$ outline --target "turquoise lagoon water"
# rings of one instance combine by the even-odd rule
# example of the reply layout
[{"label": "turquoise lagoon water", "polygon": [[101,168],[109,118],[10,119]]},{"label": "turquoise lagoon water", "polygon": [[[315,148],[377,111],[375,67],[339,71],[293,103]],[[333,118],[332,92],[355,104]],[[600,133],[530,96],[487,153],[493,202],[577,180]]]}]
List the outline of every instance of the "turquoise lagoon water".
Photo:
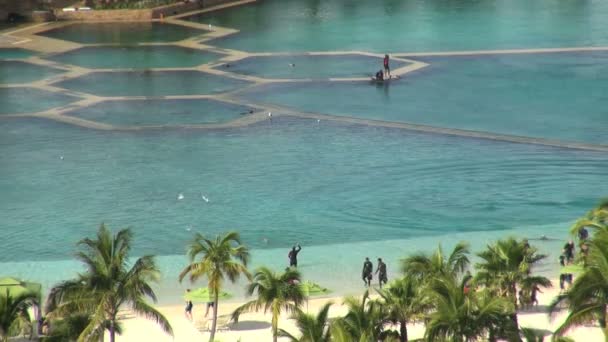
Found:
[{"label": "turquoise lagoon water", "polygon": [[211,100],[202,99],[200,100],[138,100],[102,102],[92,106],[72,111],[69,115],[93,121],[106,123],[117,126],[142,126],[175,125],[223,123],[237,119],[251,111],[248,107]]},{"label": "turquoise lagoon water", "polygon": [[[399,255],[444,241],[449,246],[451,234],[473,237],[479,247],[491,236],[502,236],[514,228],[525,228],[526,235],[563,237],[569,221],[586,211],[608,188],[604,180],[608,166],[608,158],[605,154],[414,133],[403,130],[322,122],[321,126],[311,120],[278,118],[246,128],[208,131],[161,131],[133,133],[103,132],[78,128],[41,120],[1,120],[0,127],[2,133],[0,163],[3,218],[4,251],[0,258],[5,270],[22,274],[45,265],[52,268],[75,264],[61,261],[71,257],[77,240],[92,233],[101,221],[116,227],[132,226],[137,235],[134,254],[181,255],[194,230],[213,235],[231,228],[240,231],[245,241],[258,252],[255,262],[281,266],[287,247],[297,241],[321,254],[316,256],[303,252],[300,261],[313,278],[334,271],[339,280],[350,279],[356,287],[358,274],[349,272],[359,266],[361,255],[385,256],[394,266]],[[186,258],[182,256],[166,258],[168,289],[176,285],[173,280]],[[73,266],[59,272],[30,274],[30,278],[39,278],[47,284],[78,269]],[[410,239],[399,251],[388,251],[386,247],[395,244],[386,241]],[[370,247],[348,253],[349,247],[355,248],[362,243],[370,243]],[[336,264],[344,265],[344,272],[335,271]],[[335,252],[321,253],[338,248],[344,255]],[[427,241],[427,245],[418,244],[416,239]]]},{"label": "turquoise lagoon water", "polygon": [[250,51],[299,51],[366,50],[381,52],[475,50],[601,45],[608,44],[608,21],[604,19],[608,14],[608,2],[600,0],[574,1],[548,0],[458,0],[454,1],[434,0],[342,0],[325,1],[319,0],[264,0],[254,5],[244,6],[227,11],[191,17],[193,21],[241,29],[239,34],[212,41],[213,45]]},{"label": "turquoise lagoon water", "polygon": [[64,72],[64,71],[58,69],[42,66],[32,64],[20,61],[0,61],[0,84],[22,84],[31,82],[54,76]]},{"label": "turquoise lagoon water", "polygon": [[[37,112],[47,110],[52,108],[69,104],[71,102],[77,101],[77,98],[59,93],[54,93],[33,88],[22,87],[6,88],[0,88],[0,114],[16,114]],[[34,97],[37,101],[31,101]]]},{"label": "turquoise lagoon water", "polygon": [[56,83],[55,85],[66,89],[85,92],[101,96],[159,96],[182,95],[197,95],[214,94],[234,90],[250,83],[241,80],[195,71],[145,71],[113,72],[100,72],[87,74],[78,78],[70,79]]},{"label": "turquoise lagoon water", "polygon": [[139,22],[129,23],[113,22],[111,23],[98,23],[94,25],[83,23],[77,23],[38,33],[39,35],[86,44],[122,44],[127,45],[140,43],[161,42],[173,42],[204,34],[209,31],[182,26],[158,22]]},{"label": "turquoise lagoon water", "polygon": [[[382,64],[382,58],[359,55],[292,55],[290,56],[263,56],[249,57],[238,61],[220,65],[216,69],[240,74],[256,76],[266,78],[291,79],[317,79],[340,78],[369,77],[381,68]],[[393,61],[390,68],[395,69],[408,65],[409,63],[397,61]]]},{"label": "turquoise lagoon water", "polygon": [[25,50],[26,49],[12,48],[0,48],[0,59],[21,59],[29,57],[35,54],[33,51]]},{"label": "turquoise lagoon water", "polygon": [[263,103],[277,104],[299,110],[388,121],[416,123],[437,126],[537,137],[604,144],[608,144],[608,113],[603,107],[608,99],[604,90],[608,85],[608,53],[568,53],[521,55],[505,55],[470,57],[441,57],[420,59],[431,65],[386,85],[378,85],[367,82],[331,83],[306,83],[280,84],[254,88],[246,93],[242,94],[245,98]]},{"label": "turquoise lagoon water", "polygon": [[[387,259],[391,278],[395,274],[399,258],[411,252],[431,249],[441,242],[446,249],[462,238],[470,241],[476,251],[495,238],[511,235],[533,238],[545,235],[556,240],[532,242],[551,255],[540,270],[551,276],[569,224],[607,194],[608,154],[412,132],[408,130],[293,118],[274,110],[275,119],[240,128],[206,130],[176,129],[129,132],[94,131],[43,119],[0,117],[0,224],[2,228],[0,272],[42,282],[47,288],[81,270],[73,258],[77,240],[92,235],[102,221],[114,228],[129,226],[136,232],[134,255],[156,253],[165,276],[159,287],[163,303],[177,303],[186,285],[177,285],[177,274],[185,264],[184,247],[195,231],[211,235],[235,228],[253,249],[253,266],[264,264],[280,270],[286,265],[287,249],[297,241],[304,246],[299,263],[304,275],[343,294],[361,289],[359,275],[363,257]],[[304,111],[593,143],[606,144],[606,53],[594,52],[544,55],[424,58],[431,65],[385,87],[362,82],[331,83],[323,82],[258,86],[232,97],[256,104],[272,103]],[[246,50],[291,52],[353,49],[384,52],[604,45],[608,39],[606,1],[565,2],[556,0],[434,1],[267,0],[255,5],[231,9],[194,20],[240,29],[241,33],[206,43]],[[218,93],[247,87],[251,83],[192,71],[174,72],[141,71],[114,73],[93,73],[53,85],[103,96],[161,96]],[[154,101],[104,102],[88,107],[67,114],[120,125],[171,124],[225,119],[218,105],[203,101]],[[43,34],[87,43],[132,44],[155,41],[175,41],[205,33],[173,25],[132,23],[128,24],[73,25]],[[33,112],[75,101],[73,97],[29,88],[0,88],[0,114]],[[281,57],[275,70],[270,59],[245,59],[249,66],[237,72],[267,75],[297,75],[314,66],[315,58],[302,59],[292,71]],[[148,58],[179,66],[189,58],[152,51]],[[338,72],[353,76],[374,72],[350,59]],[[337,63],[329,62],[318,66],[320,72]],[[239,299],[243,287],[231,287]],[[237,117],[229,107],[225,117]],[[100,52],[99,60],[112,55]]]},{"label": "turquoise lagoon water", "polygon": [[49,59],[62,63],[71,64],[91,68],[110,68],[139,69],[181,67],[193,67],[199,65],[204,64],[222,57],[222,55],[212,52],[173,46],[158,46],[150,45],[148,46],[100,46],[86,47],[50,57]]}]

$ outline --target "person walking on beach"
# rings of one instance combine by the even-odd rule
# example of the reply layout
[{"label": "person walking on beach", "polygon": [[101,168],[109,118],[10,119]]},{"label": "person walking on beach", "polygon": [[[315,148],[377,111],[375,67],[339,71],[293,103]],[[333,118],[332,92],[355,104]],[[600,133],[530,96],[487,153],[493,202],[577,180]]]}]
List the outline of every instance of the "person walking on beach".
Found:
[{"label": "person walking on beach", "polygon": [[370,258],[366,257],[363,265],[362,274],[362,278],[366,287],[370,287],[371,285],[372,276],[373,270],[373,265],[369,259]]},{"label": "person walking on beach", "polygon": [[376,272],[374,273],[378,274],[379,285],[382,289],[382,285],[387,283],[387,272],[386,265],[382,260],[381,258],[378,258],[378,262]]},{"label": "person walking on beach", "polygon": [[384,79],[389,79],[391,78],[390,73],[389,59],[389,55],[387,54],[386,53],[383,61],[384,73]]},{"label": "person walking on beach", "polygon": [[565,244],[564,248],[564,252],[566,259],[566,264],[568,264],[572,263],[574,259],[575,247],[574,243],[571,239],[569,242]]},{"label": "person walking on beach", "polygon": [[[185,316],[188,320],[192,321],[193,319],[192,313],[193,305],[192,301],[188,299],[189,300],[186,300],[185,312]],[[187,289],[186,292],[189,293],[191,289]]]},{"label": "person walking on beach", "polygon": [[206,308],[206,309],[204,317],[206,318],[208,316],[210,309],[214,307],[214,302],[212,301],[208,302],[207,301]]},{"label": "person walking on beach", "polygon": [[301,251],[301,247],[299,243],[295,244],[292,249],[288,254],[289,261],[290,263],[290,267],[297,267],[297,256],[300,251]]}]

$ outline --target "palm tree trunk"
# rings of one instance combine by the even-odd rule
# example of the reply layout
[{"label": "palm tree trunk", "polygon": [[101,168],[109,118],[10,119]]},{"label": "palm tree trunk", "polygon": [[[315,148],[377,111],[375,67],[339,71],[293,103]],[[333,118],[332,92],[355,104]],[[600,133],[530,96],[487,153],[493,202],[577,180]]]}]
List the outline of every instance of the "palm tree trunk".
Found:
[{"label": "palm tree trunk", "polygon": [[[514,308],[515,308],[514,312],[511,316],[511,319],[513,323],[515,331],[519,331],[518,317],[517,312],[518,308],[517,295],[517,288],[515,283],[514,283],[510,285],[509,290],[510,294],[513,299],[514,303]],[[516,341],[521,341],[519,334],[515,334]]]},{"label": "palm tree trunk", "polygon": [[212,328],[211,326],[210,337],[209,342],[213,342],[214,340],[216,330],[217,322],[218,309],[219,295],[219,289],[215,289],[214,292],[214,298],[213,315]]},{"label": "palm tree trunk", "polygon": [[277,342],[278,340],[278,318],[279,314],[278,309],[276,302],[274,304],[273,302],[272,322],[273,342]]},{"label": "palm tree trunk", "polygon": [[115,320],[113,319],[110,320],[109,334],[110,342],[115,342]]},{"label": "palm tree trunk", "polygon": [[400,322],[400,341],[403,342],[407,342],[408,340],[407,332],[406,321],[404,320]]}]

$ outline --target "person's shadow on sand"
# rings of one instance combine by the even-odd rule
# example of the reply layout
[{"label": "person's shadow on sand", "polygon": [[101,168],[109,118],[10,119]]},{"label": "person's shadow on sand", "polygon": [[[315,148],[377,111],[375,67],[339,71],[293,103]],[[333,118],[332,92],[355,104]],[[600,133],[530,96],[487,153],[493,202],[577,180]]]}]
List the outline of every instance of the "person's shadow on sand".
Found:
[{"label": "person's shadow on sand", "polygon": [[240,321],[237,323],[233,323],[231,326],[230,330],[235,331],[242,331],[255,330],[266,329],[271,327],[271,324],[267,322],[263,321]]}]

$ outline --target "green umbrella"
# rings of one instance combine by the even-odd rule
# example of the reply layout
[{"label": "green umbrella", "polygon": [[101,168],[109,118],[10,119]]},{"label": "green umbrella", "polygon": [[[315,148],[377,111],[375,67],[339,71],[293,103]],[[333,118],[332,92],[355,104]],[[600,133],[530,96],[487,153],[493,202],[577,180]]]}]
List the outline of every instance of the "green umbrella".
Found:
[{"label": "green umbrella", "polygon": [[10,277],[4,277],[0,279],[0,295],[6,296],[7,293],[13,297],[21,294],[28,291],[38,295],[38,301],[40,301],[41,291],[41,285],[38,283],[34,283],[22,281],[16,278]]},{"label": "green umbrella", "polygon": [[[210,288],[204,287],[199,288],[186,293],[183,298],[194,302],[203,302],[207,303],[209,302],[213,302],[214,300],[213,292],[208,289]],[[227,292],[221,291],[218,297],[220,299],[228,299],[233,296]]]},{"label": "green umbrella", "polygon": [[577,274],[582,272],[584,267],[581,265],[574,264],[570,264],[565,266],[560,269],[560,273],[563,274]]},{"label": "green umbrella", "polygon": [[326,294],[331,293],[331,290],[328,289],[320,286],[320,285],[315,283],[311,281],[306,281],[302,283],[301,282],[300,286],[302,290],[307,297],[323,295]]}]

